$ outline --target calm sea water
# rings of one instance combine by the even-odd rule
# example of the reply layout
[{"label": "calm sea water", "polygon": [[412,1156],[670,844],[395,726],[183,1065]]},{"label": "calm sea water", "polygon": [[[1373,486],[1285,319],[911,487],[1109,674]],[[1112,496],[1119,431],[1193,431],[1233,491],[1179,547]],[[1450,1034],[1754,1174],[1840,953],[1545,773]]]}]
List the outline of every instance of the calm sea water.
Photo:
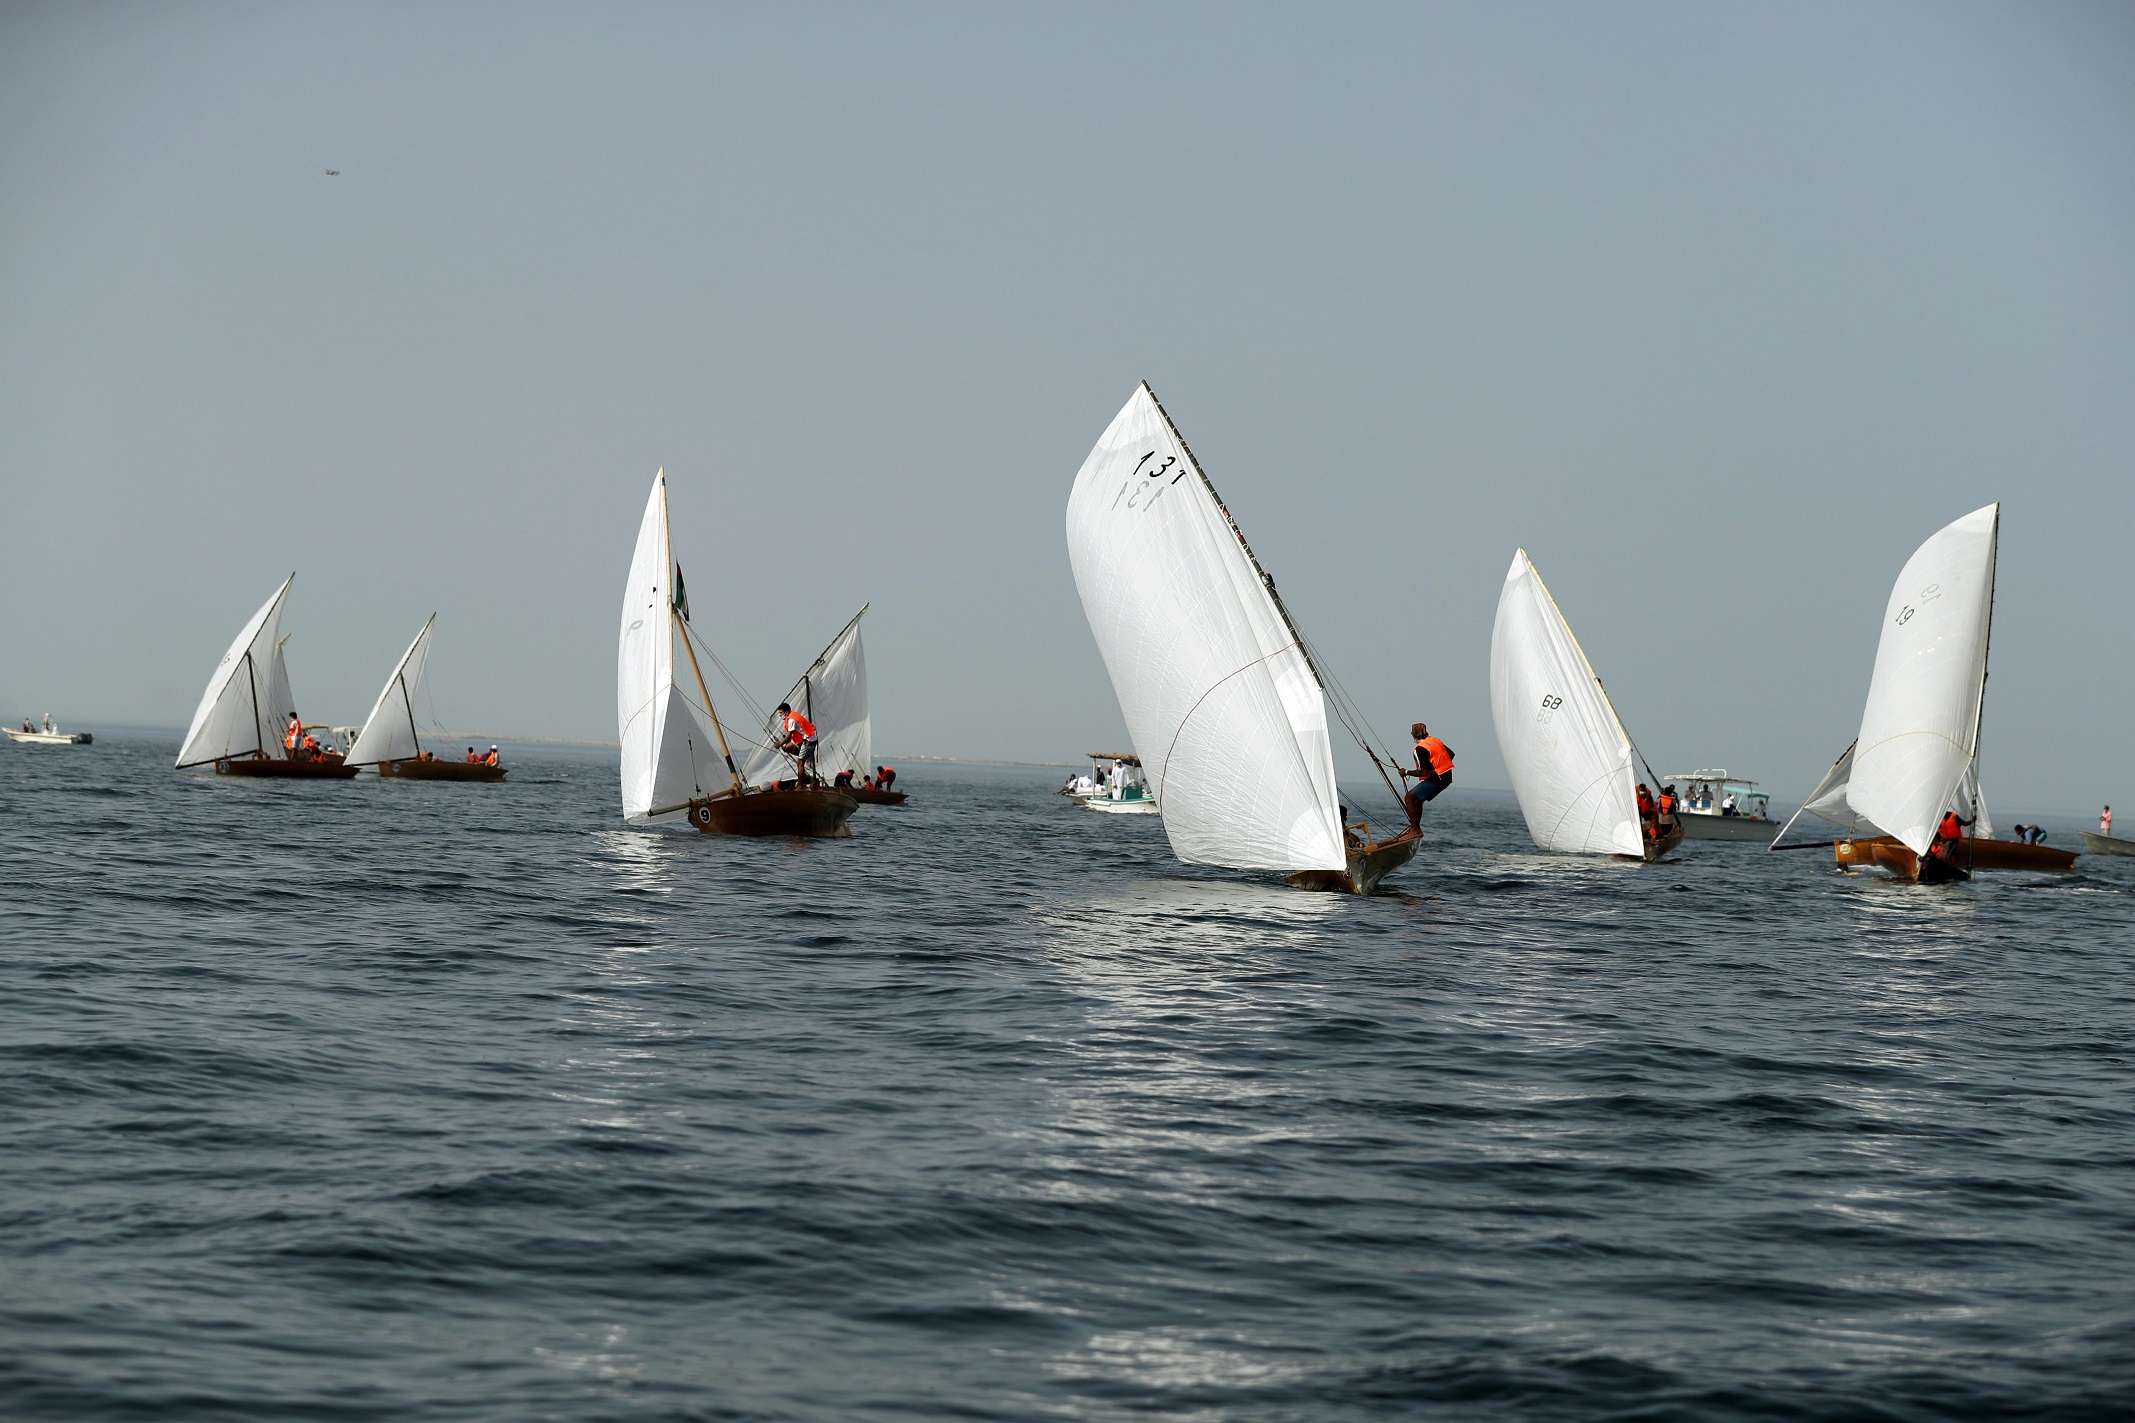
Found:
[{"label": "calm sea water", "polygon": [[504,787],[228,782],[169,770],[175,739],[111,735],[84,751],[0,749],[0,1416],[36,1419],[1453,1419],[2096,1418],[2135,1413],[2135,862],[1937,890],[1838,874],[1825,857],[1693,843],[1676,865],[1645,867],[1532,853],[1509,797],[1458,788],[1433,807],[1429,845],[1391,894],[1360,902],[1175,863],[1153,819],[1096,816],[1048,796],[1055,772],[911,766],[908,810],[863,810],[852,841],[761,843],[623,830],[607,757],[526,748]]}]

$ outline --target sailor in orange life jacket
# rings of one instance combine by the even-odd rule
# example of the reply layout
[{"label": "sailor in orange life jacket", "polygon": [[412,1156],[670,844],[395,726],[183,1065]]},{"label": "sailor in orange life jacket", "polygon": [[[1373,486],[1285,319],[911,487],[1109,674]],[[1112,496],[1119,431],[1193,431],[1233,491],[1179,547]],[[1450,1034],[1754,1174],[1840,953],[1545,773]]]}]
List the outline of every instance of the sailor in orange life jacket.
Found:
[{"label": "sailor in orange life jacket", "polygon": [[1656,831],[1654,823],[1656,808],[1652,797],[1645,783],[1637,783],[1635,792],[1637,813],[1640,820],[1643,835],[1648,839],[1656,839]]},{"label": "sailor in orange life jacket", "polygon": [[805,783],[812,777],[817,751],[817,729],[813,723],[786,703],[780,703],[777,709],[782,750],[796,757],[801,782]]},{"label": "sailor in orange life jacket", "polygon": [[465,760],[466,764],[477,764],[479,760],[474,748],[471,746],[467,748]]},{"label": "sailor in orange life jacket", "polygon": [[320,749],[316,738],[306,733],[302,738],[301,745],[303,755],[306,759],[319,760]]},{"label": "sailor in orange life jacket", "polygon": [[499,750],[497,744],[492,744],[483,760],[483,764],[492,767],[497,767],[500,763]]},{"label": "sailor in orange life jacket", "polygon": [[853,786],[855,771],[851,768],[846,768],[836,773],[833,782],[834,788],[847,788]]},{"label": "sailor in orange life jacket", "polygon": [[285,747],[293,756],[298,749],[303,734],[300,721],[296,713],[291,712],[285,734]]},{"label": "sailor in orange life jacket", "polygon": [[1929,847],[1928,854],[1947,860],[1954,860],[1956,843],[1963,838],[1963,830],[1974,822],[1959,817],[1953,809],[1945,812]]},{"label": "sailor in orange life jacket", "polygon": [[1657,817],[1661,819],[1669,819],[1674,816],[1678,802],[1675,785],[1671,784],[1664,786],[1657,805]]},{"label": "sailor in orange life jacket", "polygon": [[878,788],[886,791],[890,789],[897,775],[896,768],[884,765],[876,767],[875,780]]},{"label": "sailor in orange life jacket", "polygon": [[1408,791],[1404,799],[1410,829],[1420,831],[1421,805],[1433,799],[1451,783],[1455,756],[1442,741],[1428,733],[1427,725],[1420,722],[1413,725],[1415,768],[1399,768],[1403,778],[1416,778],[1418,784]]}]

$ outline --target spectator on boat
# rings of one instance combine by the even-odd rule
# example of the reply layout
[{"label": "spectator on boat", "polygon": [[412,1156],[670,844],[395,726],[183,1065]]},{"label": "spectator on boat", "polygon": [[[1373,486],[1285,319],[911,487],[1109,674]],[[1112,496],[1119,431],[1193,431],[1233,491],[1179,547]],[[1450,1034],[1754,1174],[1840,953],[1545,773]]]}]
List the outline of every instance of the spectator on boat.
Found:
[{"label": "spectator on boat", "polygon": [[1451,784],[1455,755],[1442,740],[1430,735],[1426,724],[1419,722],[1412,725],[1414,767],[1399,768],[1404,779],[1414,778],[1418,783],[1402,798],[1410,829],[1420,831],[1421,808]]},{"label": "spectator on boat", "polygon": [[1734,793],[1728,792],[1722,801],[1720,811],[1721,815],[1725,817],[1732,817],[1738,815],[1738,806],[1736,797]]},{"label": "spectator on boat", "polygon": [[500,756],[499,749],[496,744],[491,744],[483,763],[492,768],[500,766]]},{"label": "spectator on boat", "polygon": [[2103,808],[2100,819],[2100,834],[2109,837],[2111,836],[2112,814],[2111,807],[2108,805]]}]

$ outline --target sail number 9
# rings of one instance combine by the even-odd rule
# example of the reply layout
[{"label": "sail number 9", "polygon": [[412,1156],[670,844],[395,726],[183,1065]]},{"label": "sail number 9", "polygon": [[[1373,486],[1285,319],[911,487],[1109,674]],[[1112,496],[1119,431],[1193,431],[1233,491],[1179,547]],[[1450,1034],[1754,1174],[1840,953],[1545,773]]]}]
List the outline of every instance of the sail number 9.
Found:
[{"label": "sail number 9", "polygon": [[1124,499],[1127,509],[1151,509],[1167,490],[1184,477],[1187,471],[1182,467],[1167,480],[1163,478],[1178,462],[1177,456],[1167,456],[1154,468],[1145,468],[1158,456],[1155,450],[1143,456],[1123,482],[1111,508],[1118,509]]}]

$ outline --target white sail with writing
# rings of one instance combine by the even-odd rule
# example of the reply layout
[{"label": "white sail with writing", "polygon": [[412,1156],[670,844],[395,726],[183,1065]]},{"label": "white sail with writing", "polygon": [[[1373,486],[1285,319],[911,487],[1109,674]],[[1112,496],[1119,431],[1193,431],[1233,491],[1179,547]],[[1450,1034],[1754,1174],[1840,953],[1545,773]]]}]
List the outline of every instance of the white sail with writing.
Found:
[{"label": "white sail with writing", "polygon": [[720,769],[723,758],[675,679],[676,638],[681,632],[673,605],[675,568],[667,529],[665,469],[656,474],[641,525],[622,605],[617,678],[622,803],[626,822],[642,825],[681,816],[689,800],[731,783]]},{"label": "white sail with writing", "polygon": [[1491,645],[1491,700],[1498,741],[1533,841],[1544,850],[1644,856],[1644,843],[1635,794],[1637,753],[1588,660],[1524,549],[1516,552],[1501,592]]},{"label": "white sail with writing", "polygon": [[1851,807],[1917,852],[1926,853],[1944,812],[1963,801],[1978,805],[1974,775],[1990,636],[1999,506],[1995,503],[1952,522],[1923,543],[1902,569],[1887,605],[1847,793]]},{"label": "white sail with writing", "polygon": [[1343,869],[1346,864],[1323,690],[1305,650],[1242,536],[1146,384],[1132,394],[1080,468],[1068,504],[1065,529],[1077,588],[1175,853],[1184,861],[1265,870]]},{"label": "white sail with writing", "polygon": [[435,620],[434,612],[423,626],[386,683],[364,725],[347,754],[348,765],[417,759],[421,751],[411,703],[424,673]]},{"label": "white sail with writing", "polygon": [[[872,771],[871,725],[861,621],[867,609],[863,606],[783,699],[816,726],[818,736],[817,771],[828,780],[841,771],[853,770],[855,783]],[[742,771],[743,782],[758,787],[796,775],[795,760],[778,749],[778,717],[774,713]]]},{"label": "white sail with writing", "polygon": [[217,665],[193,717],[176,763],[181,768],[261,751],[279,755],[281,729],[289,709],[280,703],[288,699],[286,671],[279,674],[279,690],[272,684],[279,661],[279,616],[295,576],[293,572],[245,625]]}]

